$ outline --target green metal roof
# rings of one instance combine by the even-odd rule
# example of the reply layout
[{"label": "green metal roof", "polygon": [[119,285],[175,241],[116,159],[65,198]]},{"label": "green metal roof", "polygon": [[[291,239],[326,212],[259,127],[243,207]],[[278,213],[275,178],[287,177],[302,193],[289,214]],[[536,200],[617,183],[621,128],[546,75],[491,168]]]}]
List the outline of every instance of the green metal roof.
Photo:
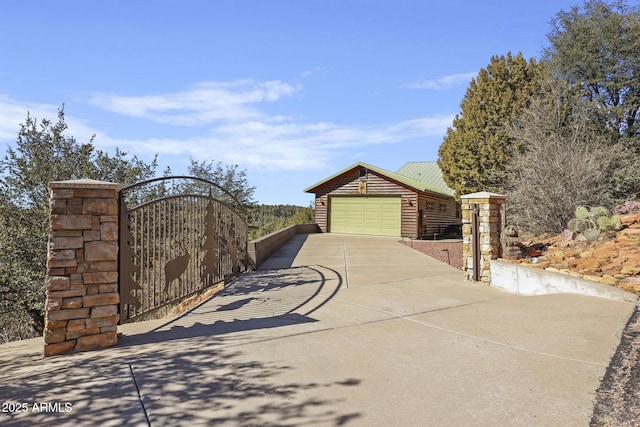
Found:
[{"label": "green metal roof", "polygon": [[[417,179],[411,176],[397,172],[393,172],[362,162],[358,162],[304,189],[304,192],[313,193],[316,188],[325,183],[357,167],[363,167],[394,180],[414,189],[425,192],[426,191],[451,196],[453,196],[453,191],[447,187],[445,190],[426,181]],[[415,162],[418,163],[436,163],[434,162]]]},{"label": "green metal roof", "polygon": [[427,161],[423,162],[409,162],[402,166],[396,173],[402,175],[424,182],[430,186],[437,189],[439,193],[453,196],[455,195],[455,191],[448,187],[443,178],[441,170],[436,161]]}]

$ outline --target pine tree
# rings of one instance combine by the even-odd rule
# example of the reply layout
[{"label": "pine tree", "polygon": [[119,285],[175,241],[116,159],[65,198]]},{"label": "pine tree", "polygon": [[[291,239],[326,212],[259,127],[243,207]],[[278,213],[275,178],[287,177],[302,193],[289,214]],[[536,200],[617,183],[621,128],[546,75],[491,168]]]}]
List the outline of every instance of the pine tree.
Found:
[{"label": "pine tree", "polygon": [[510,53],[506,56],[493,56],[486,69],[481,69],[477,77],[472,80],[460,105],[461,111],[455,118],[440,147],[438,163],[442,171],[445,181],[459,196],[468,193],[487,190],[495,190],[500,187],[501,174],[504,170],[506,162],[511,159],[518,150],[509,134],[510,126],[520,113],[528,104],[531,96],[538,90],[541,78],[544,74],[544,66],[533,59],[526,61],[520,52],[514,58]]}]

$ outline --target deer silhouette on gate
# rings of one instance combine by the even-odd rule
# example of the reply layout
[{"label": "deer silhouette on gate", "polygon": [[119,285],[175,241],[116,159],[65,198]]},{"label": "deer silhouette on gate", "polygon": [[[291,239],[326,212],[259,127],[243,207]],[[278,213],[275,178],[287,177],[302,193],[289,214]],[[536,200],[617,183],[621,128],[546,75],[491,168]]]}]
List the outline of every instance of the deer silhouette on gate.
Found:
[{"label": "deer silhouette on gate", "polygon": [[198,178],[181,176],[157,178],[125,187],[120,192],[120,256],[119,260],[121,301],[120,308],[120,323],[156,317],[164,309],[178,304],[184,299],[246,270],[248,266],[247,243],[247,214],[241,204],[228,192],[213,182]]},{"label": "deer silhouette on gate", "polygon": [[164,292],[169,294],[169,287],[172,282],[177,279],[179,282],[179,287],[183,288],[183,282],[182,277],[187,269],[191,256],[189,252],[185,248],[181,241],[180,245],[184,253],[167,262],[164,267]]}]

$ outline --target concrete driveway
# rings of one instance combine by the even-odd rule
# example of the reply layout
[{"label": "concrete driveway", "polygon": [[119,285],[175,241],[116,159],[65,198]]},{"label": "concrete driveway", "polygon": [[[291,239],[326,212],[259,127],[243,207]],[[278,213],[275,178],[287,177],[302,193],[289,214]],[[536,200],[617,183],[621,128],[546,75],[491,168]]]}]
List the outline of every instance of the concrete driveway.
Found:
[{"label": "concrete driveway", "polygon": [[[482,285],[463,282],[462,272],[398,243],[396,239],[325,234],[297,236],[256,271],[243,275],[220,294],[174,321],[125,325],[118,348],[45,359],[41,357],[42,339],[0,346],[0,394],[5,402],[26,403],[28,410],[17,414],[0,413],[0,425],[105,425],[340,426],[588,426],[592,414],[594,395],[635,304],[575,295],[517,296]],[[33,411],[34,403],[59,403],[57,411]]]}]

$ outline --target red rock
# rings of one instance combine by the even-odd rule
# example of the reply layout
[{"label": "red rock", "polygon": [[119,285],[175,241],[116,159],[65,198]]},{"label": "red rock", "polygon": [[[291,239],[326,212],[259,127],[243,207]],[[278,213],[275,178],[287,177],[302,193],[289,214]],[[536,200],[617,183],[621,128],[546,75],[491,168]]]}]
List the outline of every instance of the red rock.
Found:
[{"label": "red rock", "polygon": [[620,247],[619,251],[619,255],[618,258],[627,260],[630,259],[639,258],[640,254],[638,252],[636,248],[636,244],[632,245],[634,246],[624,246]]},{"label": "red rock", "polygon": [[624,215],[620,216],[621,224],[624,225],[629,225],[634,223],[638,221],[639,219],[638,214],[626,214],[628,215]]},{"label": "red rock", "polygon": [[558,236],[554,236],[549,238],[541,240],[540,243],[544,244],[545,245],[551,245],[560,241],[562,237]]},{"label": "red rock", "polygon": [[118,202],[116,198],[111,199],[99,198],[84,198],[82,205],[82,214],[115,215],[118,213]]},{"label": "red rock", "polygon": [[89,317],[89,308],[80,308],[76,309],[62,310],[47,312],[45,317],[49,320],[57,321],[58,320],[83,319]]},{"label": "red rock", "polygon": [[570,260],[569,263],[570,267],[574,268],[579,271],[583,270],[598,271],[600,268],[601,264],[599,260],[591,258],[579,258],[581,259]]},{"label": "red rock", "polygon": [[83,298],[81,297],[75,297],[71,298],[64,298],[62,302],[62,305],[61,309],[67,309],[82,308],[83,304]]},{"label": "red rock", "polygon": [[640,228],[633,228],[629,227],[620,231],[616,234],[616,242],[623,244],[637,244],[640,239]]},{"label": "red rock", "polygon": [[59,343],[49,344],[45,344],[44,349],[44,355],[45,357],[64,354],[69,353],[73,351],[76,345],[76,340],[69,340],[71,341],[66,341]]},{"label": "red rock", "polygon": [[59,343],[65,341],[66,333],[66,328],[47,329],[48,328],[44,330],[44,340],[46,344],[53,343]]},{"label": "red rock", "polygon": [[110,271],[112,272],[105,271],[100,272],[91,272],[83,273],[83,279],[85,284],[104,284],[117,283],[118,279],[118,275],[117,271]]},{"label": "red rock", "polygon": [[81,329],[74,331],[68,331],[66,335],[68,340],[69,339],[74,339],[82,337],[87,336],[98,334],[100,333],[100,329],[97,327],[90,327],[92,328],[87,328]]},{"label": "red rock", "polygon": [[603,245],[594,249],[592,256],[598,259],[607,259],[618,256],[618,252],[614,245]]},{"label": "red rock", "polygon": [[76,331],[81,330],[86,328],[85,324],[86,320],[84,319],[74,319],[68,321],[67,330],[68,331]]},{"label": "red rock", "polygon": [[96,318],[105,317],[113,315],[115,315],[118,313],[118,309],[117,305],[107,305],[103,306],[91,307],[91,318]]},{"label": "red rock", "polygon": [[85,243],[85,253],[84,251],[86,261],[116,261],[118,252],[118,244],[115,242],[91,241]]},{"label": "red rock", "polygon": [[635,263],[625,263],[622,267],[620,271],[620,274],[628,275],[630,276],[634,276],[640,274],[640,265]]},{"label": "red rock", "polygon": [[601,273],[602,273],[604,277],[606,275],[611,276],[616,276],[620,274],[620,267],[612,269],[608,268],[606,270],[603,266],[601,269]]},{"label": "red rock", "polygon": [[46,280],[46,289],[49,291],[57,291],[68,290],[70,286],[70,281],[69,277],[65,276],[55,276],[49,275]]},{"label": "red rock", "polygon": [[624,279],[619,283],[618,288],[619,288],[626,291],[635,293],[639,295],[640,295],[640,277],[629,277]]},{"label": "red rock", "polygon": [[76,289],[72,289],[59,291],[47,291],[47,297],[51,299],[78,297],[85,294],[85,289],[81,288]]},{"label": "red rock", "polygon": [[63,328],[67,328],[67,320],[60,320],[56,321],[47,321],[46,323],[46,327],[52,329]]},{"label": "red rock", "polygon": [[612,286],[617,284],[617,279],[609,275],[603,275],[603,277],[598,281],[601,283]]},{"label": "red rock", "polygon": [[85,295],[83,298],[83,306],[86,307],[105,306],[118,304],[120,300],[118,293],[104,293],[106,294]]},{"label": "red rock", "polygon": [[90,229],[92,228],[92,215],[51,215],[51,230],[67,230]]},{"label": "red rock", "polygon": [[117,194],[116,190],[111,189],[89,188],[76,188],[73,195],[77,198],[98,198],[115,199],[117,198]]},{"label": "red rock", "polygon": [[86,319],[86,324],[87,328],[92,327],[98,327],[100,328],[117,325],[118,315],[114,315],[110,316]]},{"label": "red rock", "polygon": [[101,334],[91,335],[78,338],[77,343],[75,349],[77,351],[83,351],[110,346],[117,344],[117,332],[107,332],[109,333]]},{"label": "red rock", "polygon": [[112,284],[102,284],[98,285],[99,287],[99,293],[103,294],[104,293],[113,293],[118,292],[118,286],[117,282]]},{"label": "red rock", "polygon": [[63,299],[57,298],[47,298],[46,303],[46,310],[49,311],[54,311],[62,309]]},{"label": "red rock", "polygon": [[626,259],[617,258],[613,258],[609,260],[609,263],[602,265],[601,268],[603,271],[606,270],[619,270],[625,260]]}]

